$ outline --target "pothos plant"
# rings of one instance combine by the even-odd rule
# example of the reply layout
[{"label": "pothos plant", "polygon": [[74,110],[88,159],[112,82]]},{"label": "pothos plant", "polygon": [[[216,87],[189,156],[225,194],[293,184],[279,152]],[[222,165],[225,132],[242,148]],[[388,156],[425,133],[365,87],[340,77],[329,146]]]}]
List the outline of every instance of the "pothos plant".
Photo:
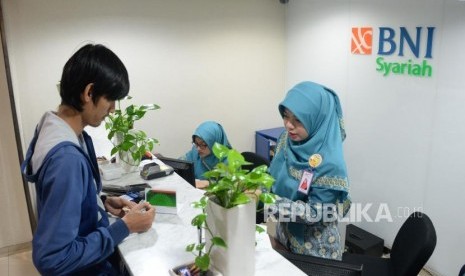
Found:
[{"label": "pothos plant", "polygon": [[[134,129],[134,122],[143,118],[147,111],[159,109],[160,108],[157,104],[134,105],[135,104],[128,105],[125,109],[121,109],[121,101],[117,101],[117,109],[105,119],[105,127],[109,132],[107,136],[114,146],[111,151],[111,156],[118,154],[121,160],[127,164],[135,166],[139,164],[141,159],[147,151],[151,151],[156,143],[159,143],[156,139],[147,137],[146,133],[144,131]],[[124,99],[130,100],[133,97],[128,96]]]},{"label": "pothos plant", "polygon": [[[267,165],[262,165],[257,167],[250,171],[242,169],[242,165],[250,165],[238,151],[227,147],[216,142],[212,149],[214,155],[221,161],[212,170],[205,173],[204,175],[210,182],[203,197],[199,201],[192,203],[192,207],[201,209],[201,213],[196,216],[192,219],[191,224],[200,230],[208,231],[211,237],[209,248],[206,248],[206,242],[201,240],[197,243],[189,244],[185,250],[192,253],[196,256],[195,263],[202,271],[207,271],[210,266],[210,254],[214,246],[227,248],[227,242],[222,237],[214,236],[206,220],[207,216],[206,209],[208,200],[212,200],[219,205],[225,208],[232,208],[239,205],[248,203],[252,200],[257,199],[266,204],[275,202],[275,196],[270,191],[274,178],[267,173]],[[265,230],[261,227],[256,225],[256,231],[261,232]],[[227,162],[222,162],[225,158]]]}]

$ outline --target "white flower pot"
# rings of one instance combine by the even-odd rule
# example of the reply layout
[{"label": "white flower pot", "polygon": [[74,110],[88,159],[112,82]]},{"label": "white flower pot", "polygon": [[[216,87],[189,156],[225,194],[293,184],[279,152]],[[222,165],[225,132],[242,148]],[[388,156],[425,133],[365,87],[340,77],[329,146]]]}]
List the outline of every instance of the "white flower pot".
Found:
[{"label": "white flower pot", "polygon": [[[256,206],[253,200],[247,204],[241,205],[228,209],[222,207],[210,200],[209,199],[206,209],[208,225],[212,231],[213,235],[221,237],[229,247],[225,248],[214,246],[210,255],[211,259],[211,264],[225,276],[241,275],[242,276],[254,275],[255,271],[255,240]],[[206,235],[207,248],[209,248],[209,242],[211,238],[207,230]]]},{"label": "white flower pot", "polygon": [[[138,170],[138,163],[140,162],[137,162],[133,159],[131,154],[128,152],[126,152],[121,151],[116,154],[116,162],[120,164],[123,169],[124,173],[129,173],[134,172]],[[115,144],[118,145],[122,143],[122,133],[118,133],[114,136],[115,142]]]},{"label": "white flower pot", "polygon": [[123,162],[125,164],[122,164],[123,170],[124,168],[124,173],[129,173],[136,172],[138,170],[138,166],[132,165],[127,164]]}]

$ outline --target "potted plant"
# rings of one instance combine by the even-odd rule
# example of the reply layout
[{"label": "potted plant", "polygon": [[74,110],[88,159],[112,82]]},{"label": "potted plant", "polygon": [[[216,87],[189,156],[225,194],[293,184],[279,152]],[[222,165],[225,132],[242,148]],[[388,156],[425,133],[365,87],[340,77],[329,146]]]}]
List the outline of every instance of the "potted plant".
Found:
[{"label": "potted plant", "polygon": [[215,143],[212,150],[214,155],[220,160],[226,159],[226,163],[220,162],[210,171],[204,174],[210,182],[204,195],[199,201],[192,203],[192,207],[201,209],[201,213],[194,217],[191,224],[197,227],[205,232],[205,241],[200,241],[187,246],[186,250],[196,255],[195,264],[203,271],[207,271],[211,264],[225,275],[254,275],[255,231],[264,231],[262,227],[256,226],[256,198],[265,204],[273,203],[275,199],[274,195],[269,192],[274,181],[273,177],[267,173],[267,165],[259,166],[250,171],[244,170],[241,166],[249,164],[239,152],[220,144]]},{"label": "potted plant", "polygon": [[[114,146],[111,151],[111,156],[116,155],[118,156],[119,160],[133,168],[138,166],[142,158],[147,152],[152,150],[154,146],[158,141],[153,138],[149,138],[144,131],[134,129],[134,122],[143,118],[147,111],[161,108],[157,104],[134,105],[135,104],[128,105],[125,109],[121,109],[121,101],[118,101],[116,110],[106,118],[105,127],[109,132],[107,136]],[[126,99],[130,100],[133,97],[127,96]]]}]

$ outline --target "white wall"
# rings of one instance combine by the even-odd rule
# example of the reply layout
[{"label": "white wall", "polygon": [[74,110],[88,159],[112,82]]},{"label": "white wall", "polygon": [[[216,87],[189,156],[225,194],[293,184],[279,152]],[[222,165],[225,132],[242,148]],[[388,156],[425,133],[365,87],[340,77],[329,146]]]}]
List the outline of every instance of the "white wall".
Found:
[{"label": "white wall", "polygon": [[[431,269],[443,275],[457,275],[465,260],[463,252],[465,245],[465,216],[459,211],[465,191],[463,180],[465,175],[463,154],[465,150],[465,114],[463,106],[465,102],[465,79],[462,67],[465,62],[465,2],[449,0],[381,1],[366,0],[352,1],[326,1],[290,0],[287,12],[287,60],[286,87],[289,88],[300,80],[311,80],[327,85],[340,94],[345,116],[347,137],[345,148],[353,201],[364,204],[373,203],[367,214],[374,220],[379,207],[386,203],[394,221],[368,222],[364,219],[357,225],[383,238],[387,246],[391,246],[396,233],[407,216],[416,208],[420,208],[433,220],[438,236],[437,246],[428,264]],[[352,55],[350,51],[351,27],[372,26],[375,32],[373,39],[374,48],[377,52],[377,27],[388,26],[397,29],[402,25],[412,30],[417,26],[436,26],[433,46],[433,58],[427,62],[433,66],[433,76],[429,78],[406,76],[392,76],[384,77],[376,71],[376,52],[369,56]],[[391,60],[403,60],[395,55]]]},{"label": "white wall", "polygon": [[[205,120],[215,120],[223,124],[234,147],[241,151],[254,149],[254,130],[281,126],[281,120],[277,111],[277,105],[284,95],[285,37],[285,7],[276,0],[221,0],[172,0],[168,1],[154,0],[129,1],[123,0],[86,0],[72,1],[50,0],[3,0],[7,40],[12,71],[13,87],[17,102],[25,147],[31,140],[36,123],[45,110],[55,110],[59,103],[56,85],[60,78],[63,65],[76,50],[87,42],[102,43],[114,51],[126,65],[130,76],[132,103],[158,103],[163,109],[150,113],[137,126],[159,140],[161,144],[154,150],[175,158],[191,148],[191,135],[198,124]],[[107,147],[104,151],[99,145],[98,154],[110,153]],[[104,133],[101,128],[97,133]]]}]

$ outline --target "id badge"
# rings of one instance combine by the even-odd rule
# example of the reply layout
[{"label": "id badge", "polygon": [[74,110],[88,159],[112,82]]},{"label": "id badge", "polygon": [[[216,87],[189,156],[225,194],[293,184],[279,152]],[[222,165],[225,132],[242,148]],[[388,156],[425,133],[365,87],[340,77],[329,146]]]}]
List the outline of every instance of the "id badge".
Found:
[{"label": "id badge", "polygon": [[298,191],[306,195],[308,195],[308,193],[312,180],[313,176],[313,172],[305,170],[304,170],[299,184]]}]

